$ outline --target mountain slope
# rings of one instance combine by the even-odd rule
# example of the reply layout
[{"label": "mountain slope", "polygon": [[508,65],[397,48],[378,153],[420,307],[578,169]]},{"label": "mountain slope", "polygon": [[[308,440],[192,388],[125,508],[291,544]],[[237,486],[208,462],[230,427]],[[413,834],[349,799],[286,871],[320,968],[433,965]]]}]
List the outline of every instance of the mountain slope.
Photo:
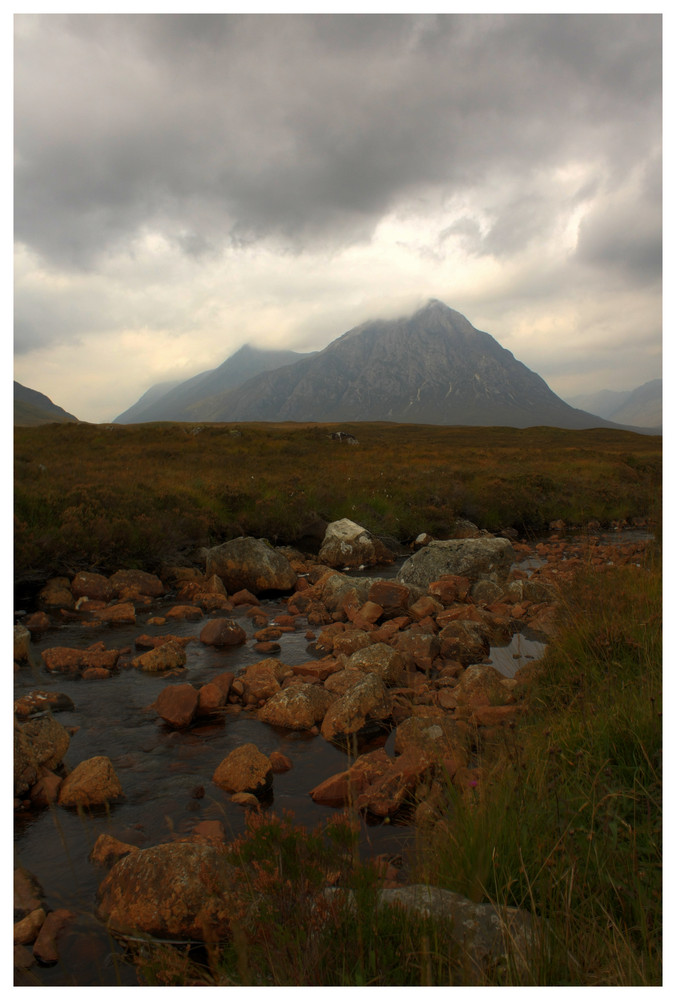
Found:
[{"label": "mountain slope", "polygon": [[552,392],[542,378],[519,362],[489,334],[476,330],[464,316],[433,299],[411,318],[368,322],[344,334],[317,355],[280,370],[265,373],[213,400],[202,418],[217,421],[265,420],[278,421],[386,421],[436,424],[529,426],[546,425],[573,428],[604,426],[607,422],[570,406]]},{"label": "mountain slope", "polygon": [[14,424],[18,426],[36,426],[41,424],[52,423],[79,422],[77,418],[52,402],[47,396],[39,392],[14,381]]},{"label": "mountain slope", "polygon": [[162,384],[152,387],[131,407],[114,419],[118,423],[129,423],[159,421],[187,421],[209,419],[203,412],[211,407],[208,401],[240,385],[258,374],[289,364],[309,356],[288,350],[260,350],[249,345],[245,345],[217,368],[203,372],[185,381],[174,383],[163,383],[167,390],[162,392]]}]

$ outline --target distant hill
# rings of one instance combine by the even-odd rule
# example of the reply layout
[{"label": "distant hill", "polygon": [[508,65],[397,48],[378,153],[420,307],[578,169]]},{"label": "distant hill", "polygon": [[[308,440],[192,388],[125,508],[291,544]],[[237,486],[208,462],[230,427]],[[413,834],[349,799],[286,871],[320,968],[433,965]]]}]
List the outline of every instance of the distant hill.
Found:
[{"label": "distant hill", "polygon": [[14,380],[14,425],[19,426],[34,426],[49,423],[79,422],[77,418],[52,402],[47,396],[35,390],[25,387]]},{"label": "distant hill", "polygon": [[264,350],[245,345],[216,368],[203,372],[185,381],[160,384],[150,388],[135,404],[114,419],[118,423],[131,423],[161,421],[191,421],[212,419],[205,415],[211,408],[211,400],[242,384],[258,374],[290,364],[314,355],[300,353],[289,350]]},{"label": "distant hill", "polygon": [[434,299],[411,317],[390,321],[376,320],[362,324],[332,342],[323,351],[285,367],[256,376],[240,386],[203,401],[191,411],[201,419],[213,421],[386,421],[414,423],[525,427],[543,425],[572,428],[613,426],[597,416],[575,409],[556,396],[540,376],[528,369],[487,333],[476,330],[464,316]]},{"label": "distant hill", "polygon": [[654,379],[633,390],[619,391],[603,390],[596,393],[575,396],[568,401],[573,405],[617,423],[648,428],[660,428],[663,422],[662,411],[662,399],[663,387],[661,379]]}]

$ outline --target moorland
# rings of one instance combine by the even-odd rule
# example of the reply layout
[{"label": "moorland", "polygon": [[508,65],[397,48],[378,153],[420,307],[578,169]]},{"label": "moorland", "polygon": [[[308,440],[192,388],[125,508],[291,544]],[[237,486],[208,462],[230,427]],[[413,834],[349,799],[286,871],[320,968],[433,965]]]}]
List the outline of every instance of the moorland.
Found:
[{"label": "moorland", "polygon": [[[210,959],[208,972],[186,953],[156,943],[137,957],[142,985],[518,985],[657,985],[661,984],[662,852],[661,555],[661,438],[621,431],[408,426],[391,424],[245,424],[55,425],[15,429],[15,577],[25,583],[89,568],[104,574],[125,567],[155,570],[168,561],[198,564],[197,550],[242,534],[268,538],[274,545],[312,545],[319,525],[345,516],[407,548],[420,532],[448,538],[459,517],[495,533],[510,529],[525,540],[560,533],[647,527],[654,538],[641,559],[622,566],[586,564],[559,589],[556,631],[526,686],[520,720],[485,747],[479,791],[461,794],[449,783],[443,821],[418,839],[414,881],[447,889],[474,901],[513,905],[535,916],[546,930],[527,956],[475,976],[459,965],[440,920],[416,920],[375,905],[380,876],[357,857],[349,826],[327,831],[343,840],[326,844],[327,832],[309,832],[271,813],[253,817],[246,835],[229,848],[242,866],[242,894],[255,894],[260,919]],[[317,893],[340,856],[352,859],[345,879],[353,890],[352,904],[334,908],[330,925],[315,922]]]}]

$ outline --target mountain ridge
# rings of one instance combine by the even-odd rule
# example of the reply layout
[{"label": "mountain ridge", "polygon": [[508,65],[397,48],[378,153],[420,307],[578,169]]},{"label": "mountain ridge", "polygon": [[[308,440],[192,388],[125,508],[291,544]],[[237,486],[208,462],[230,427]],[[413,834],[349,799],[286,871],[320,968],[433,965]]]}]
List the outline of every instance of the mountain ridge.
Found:
[{"label": "mountain ridge", "polygon": [[48,423],[65,423],[70,422],[79,423],[79,419],[51,401],[48,396],[14,381],[14,426],[35,426]]}]

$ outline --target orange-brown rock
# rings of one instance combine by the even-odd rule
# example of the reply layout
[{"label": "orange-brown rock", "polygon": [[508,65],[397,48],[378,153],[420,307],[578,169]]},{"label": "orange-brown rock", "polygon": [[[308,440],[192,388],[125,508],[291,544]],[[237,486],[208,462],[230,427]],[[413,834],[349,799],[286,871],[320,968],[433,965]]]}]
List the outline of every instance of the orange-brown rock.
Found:
[{"label": "orange-brown rock", "polygon": [[334,695],[321,686],[304,683],[297,683],[274,694],[259,711],[258,716],[260,720],[269,724],[293,730],[309,730],[322,721],[329,707],[335,699]]},{"label": "orange-brown rock", "polygon": [[213,682],[209,682],[200,687],[198,693],[198,699],[197,714],[201,716],[211,714],[220,710],[227,703],[227,695],[219,685]]},{"label": "orange-brown rock", "polygon": [[97,914],[113,932],[136,936],[145,935],[161,939],[200,940],[207,942],[227,938],[230,932],[232,872],[221,845],[199,840],[162,844],[130,854],[116,863],[99,886]]},{"label": "orange-brown rock", "polygon": [[483,623],[471,621],[455,621],[444,626],[438,634],[439,654],[442,658],[456,660],[467,665],[484,659],[490,651],[490,644],[486,627]]},{"label": "orange-brown rock", "polygon": [[81,762],[64,780],[59,793],[59,805],[67,807],[85,807],[102,805],[114,802],[124,797],[121,784],[108,757],[100,755]]},{"label": "orange-brown rock", "polygon": [[51,608],[61,608],[68,609],[74,607],[75,601],[70,586],[70,581],[64,577],[57,577],[48,581],[39,594],[38,599],[42,607]]},{"label": "orange-brown rock", "polygon": [[395,738],[395,753],[401,753],[410,748],[425,754],[432,760],[441,761],[445,758],[449,757],[467,762],[466,735],[453,720],[444,715],[432,715],[428,709],[425,715],[414,715],[397,726]]},{"label": "orange-brown rock", "polygon": [[169,641],[131,660],[132,666],[145,672],[158,673],[169,670],[183,668],[188,660],[184,646],[177,642]]},{"label": "orange-brown rock", "polygon": [[117,604],[110,605],[104,608],[92,611],[92,616],[96,621],[107,622],[113,624],[135,624],[136,620],[135,608],[133,603],[128,601]]},{"label": "orange-brown rock", "polygon": [[381,731],[383,725],[391,715],[392,703],[384,683],[377,675],[372,673],[364,675],[330,706],[324,718],[321,728],[322,735],[328,740],[343,742],[352,737],[359,738]]},{"label": "orange-brown rock", "polygon": [[106,603],[112,600],[115,593],[114,588],[109,579],[101,574],[90,572],[78,572],[71,582],[71,592],[76,600],[82,597],[86,597],[92,600],[98,601],[102,601]]},{"label": "orange-brown rock", "polygon": [[47,670],[51,673],[77,673],[88,667],[102,667],[108,670],[115,669],[119,656],[119,650],[102,650],[97,647],[82,650],[65,647],[53,647],[43,650],[41,655]]},{"label": "orange-brown rock", "polygon": [[429,584],[428,590],[429,594],[438,599],[441,604],[447,607],[458,602],[462,602],[467,600],[469,593],[471,582],[468,577],[450,574],[446,574]]},{"label": "orange-brown rock", "polygon": [[230,793],[245,792],[260,796],[267,792],[272,782],[272,768],[270,760],[266,755],[262,754],[254,744],[248,743],[238,747],[222,760],[216,769],[212,779],[217,786]]},{"label": "orange-brown rock", "polygon": [[132,569],[118,571],[110,577],[110,582],[116,595],[126,590],[134,591],[140,595],[155,598],[162,596],[166,592],[163,583],[156,575],[140,570]]},{"label": "orange-brown rock", "polygon": [[57,946],[58,940],[68,924],[74,918],[75,914],[65,908],[61,908],[48,913],[41,927],[33,947],[33,955],[43,965],[53,965],[58,961],[59,955]]},{"label": "orange-brown rock", "polygon": [[349,656],[358,650],[364,649],[370,645],[372,641],[369,633],[361,629],[351,628],[335,636],[333,644],[333,651],[335,655],[343,654]]},{"label": "orange-brown rock", "polygon": [[205,644],[220,647],[228,647],[240,645],[246,642],[246,634],[243,628],[231,619],[227,618],[215,618],[208,621],[202,629],[199,637],[201,642]]},{"label": "orange-brown rock", "polygon": [[294,674],[302,678],[315,678],[322,682],[335,673],[342,669],[340,662],[332,657],[326,657],[319,660],[311,660],[301,664],[292,665],[291,669]]},{"label": "orange-brown rock", "polygon": [[154,704],[155,709],[162,719],[170,726],[174,728],[184,728],[190,725],[197,713],[199,698],[198,691],[189,683],[168,685],[160,692]]},{"label": "orange-brown rock", "polygon": [[368,591],[368,600],[382,607],[382,616],[386,619],[395,618],[407,614],[410,597],[409,587],[391,580],[375,580]]},{"label": "orange-brown rock", "polygon": [[45,771],[30,791],[30,797],[32,802],[39,807],[45,807],[57,802],[63,779],[50,771]]},{"label": "orange-brown rock", "polygon": [[119,860],[124,857],[139,850],[137,846],[125,843],[110,835],[105,833],[99,835],[89,855],[89,859],[93,864],[108,869]]},{"label": "orange-brown rock", "polygon": [[366,673],[376,673],[388,687],[398,684],[404,671],[405,664],[403,656],[389,645],[384,643],[376,643],[360,649],[351,654],[346,664],[346,668],[355,668]]},{"label": "orange-brown rock", "polygon": [[508,689],[502,682],[505,678],[490,664],[475,664],[468,667],[460,677],[458,683],[454,689],[454,695],[458,705],[475,709],[479,706],[501,705],[513,702],[513,697]]},{"label": "orange-brown rock", "polygon": [[269,756],[270,761],[274,775],[287,772],[293,767],[292,762],[289,757],[279,751],[272,751]]},{"label": "orange-brown rock", "polygon": [[198,840],[210,842],[216,844],[224,844],[226,839],[224,824],[219,820],[201,820],[193,829],[191,835],[191,840]]},{"label": "orange-brown rock", "polygon": [[433,662],[440,653],[440,645],[437,636],[433,633],[423,633],[407,630],[393,635],[390,640],[392,647],[401,654],[406,665],[414,667],[424,671],[430,671]]},{"label": "orange-brown rock", "polygon": [[51,713],[62,711],[73,711],[74,705],[72,699],[67,695],[57,692],[33,691],[14,702],[14,712],[17,719],[23,720],[34,714],[42,712],[48,709]]},{"label": "orange-brown rock", "polygon": [[14,943],[24,945],[31,944],[35,941],[42,926],[46,918],[46,912],[44,908],[39,907],[14,924],[14,933],[13,937]]},{"label": "orange-brown rock", "polygon": [[170,620],[180,620],[195,621],[203,618],[203,610],[195,605],[176,605],[165,612],[165,617]]}]

